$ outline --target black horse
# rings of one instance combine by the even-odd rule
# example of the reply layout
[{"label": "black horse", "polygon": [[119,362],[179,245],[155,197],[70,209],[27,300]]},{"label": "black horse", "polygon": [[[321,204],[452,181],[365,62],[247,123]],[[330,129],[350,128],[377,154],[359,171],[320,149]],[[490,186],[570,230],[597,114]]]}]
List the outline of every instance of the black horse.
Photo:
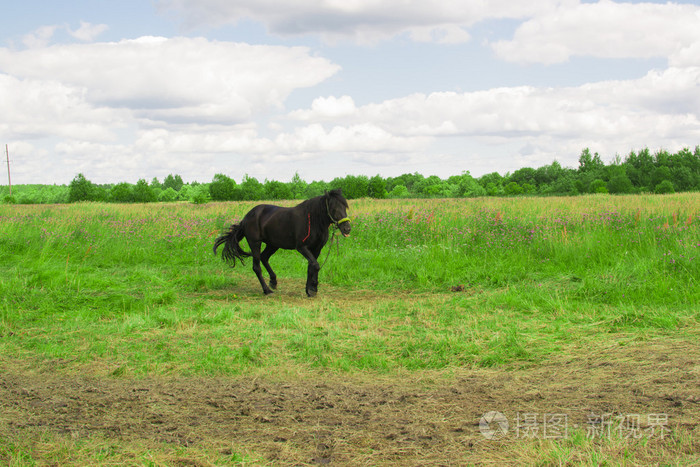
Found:
[{"label": "black horse", "polygon": [[[213,249],[215,255],[219,246],[223,244],[222,259],[235,266],[236,258],[243,263],[243,258],[253,256],[253,268],[266,295],[272,293],[277,285],[277,278],[269,263],[269,258],[279,249],[295,249],[308,260],[306,292],[309,297],[316,296],[320,266],[317,260],[323,246],[327,243],[329,235],[328,228],[334,224],[345,237],[349,235],[351,227],[346,211],[348,207],[347,200],[343,197],[340,189],[328,191],[324,195],[309,199],[292,208],[288,208],[265,204],[256,206],[250,210],[238,224],[233,224],[227,232],[216,239]],[[261,261],[271,278],[269,288],[264,279],[260,265]],[[244,251],[238,243],[245,237],[251,249],[251,252]],[[261,243],[267,244],[261,253]]]}]

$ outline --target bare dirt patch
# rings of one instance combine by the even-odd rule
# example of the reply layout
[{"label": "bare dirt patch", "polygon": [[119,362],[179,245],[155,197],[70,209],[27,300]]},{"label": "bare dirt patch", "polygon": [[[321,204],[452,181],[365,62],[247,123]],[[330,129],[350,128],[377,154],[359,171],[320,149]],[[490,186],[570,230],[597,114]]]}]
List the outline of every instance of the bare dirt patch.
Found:
[{"label": "bare dirt patch", "polygon": [[[528,440],[516,427],[517,414],[565,414],[569,437],[576,427],[587,431],[592,429],[590,414],[641,415],[641,429],[648,429],[647,414],[665,414],[668,422],[649,438],[635,460],[654,462],[667,459],[669,454],[691,457],[700,451],[700,351],[692,342],[658,340],[617,348],[581,349],[580,355],[531,367],[503,369],[464,369],[451,374],[359,375],[352,376],[312,374],[282,381],[278,378],[177,378],[159,377],[140,379],[78,377],[56,374],[29,374],[9,369],[0,373],[0,439],[20,439],[47,432],[75,439],[97,436],[118,441],[212,448],[225,455],[234,449],[271,464],[391,464],[452,465],[464,463],[515,462],[529,451],[515,448],[518,443],[542,443],[544,434],[541,430]],[[501,440],[487,440],[478,429],[481,416],[488,411],[501,411],[510,422],[509,433]],[[622,442],[634,450],[639,442],[632,437]],[[172,463],[189,463],[184,453]]]}]

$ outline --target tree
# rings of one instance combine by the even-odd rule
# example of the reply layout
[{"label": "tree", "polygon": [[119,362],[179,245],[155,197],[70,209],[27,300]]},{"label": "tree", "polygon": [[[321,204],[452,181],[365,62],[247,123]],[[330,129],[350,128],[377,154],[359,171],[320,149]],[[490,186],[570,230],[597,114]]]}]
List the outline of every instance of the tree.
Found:
[{"label": "tree", "polygon": [[148,183],[145,179],[140,179],[134,187],[133,192],[134,202],[141,203],[155,202],[157,199],[155,192],[151,188]]},{"label": "tree", "polygon": [[169,187],[161,192],[158,197],[159,202],[173,202],[177,200],[178,196],[178,192],[176,191],[171,187]]},{"label": "tree", "polygon": [[582,152],[579,158],[579,172],[597,172],[603,169],[605,165],[598,154],[597,152],[592,156],[589,149],[585,148]]},{"label": "tree", "polygon": [[357,176],[349,175],[344,178],[335,178],[330,185],[334,188],[341,188],[345,198],[350,199],[356,199],[368,196],[369,178],[363,175]]},{"label": "tree", "polygon": [[184,184],[182,178],[178,175],[169,174],[164,180],[162,187],[165,191],[169,188],[173,188],[175,191],[179,192],[182,188]]},{"label": "tree", "polygon": [[598,154],[591,155],[590,150],[586,147],[582,152],[579,158],[579,165],[576,178],[574,182],[577,192],[585,193],[590,192],[590,184],[596,179],[608,180],[609,178],[605,171],[605,165]]},{"label": "tree", "polygon": [[651,174],[651,186],[656,186],[660,183],[665,180],[672,180],[671,172],[670,168],[666,166],[658,166],[654,168]]},{"label": "tree", "polygon": [[607,185],[605,181],[601,179],[596,179],[590,184],[589,189],[591,193],[609,193]]},{"label": "tree", "polygon": [[285,183],[273,180],[271,181],[266,181],[264,185],[265,193],[265,198],[274,200],[291,199],[292,197],[292,193],[290,187]]},{"label": "tree", "polygon": [[369,180],[368,191],[368,195],[373,198],[378,199],[383,199],[387,198],[388,194],[386,188],[384,179],[380,175],[376,175]]},{"label": "tree", "polygon": [[109,201],[117,203],[130,203],[134,202],[134,196],[133,192],[132,187],[129,183],[123,182],[112,187],[109,193],[108,198]]},{"label": "tree", "polygon": [[326,182],[320,181],[313,181],[306,186],[303,197],[307,198],[311,198],[323,195],[325,191],[331,188],[340,188],[337,186],[329,186]]},{"label": "tree", "polygon": [[461,197],[473,197],[484,196],[487,194],[485,189],[471,176],[469,171],[463,171],[461,175],[450,177],[447,181],[456,186],[456,191],[455,195]]},{"label": "tree", "polygon": [[681,165],[680,160],[678,165],[674,165],[670,170],[670,176],[674,186],[678,188],[678,191],[689,191],[696,187],[697,183],[696,178],[689,167]]},{"label": "tree", "polygon": [[615,194],[626,194],[634,192],[634,187],[626,172],[624,165],[612,165],[607,168],[610,175],[610,179],[607,184],[608,192]]},{"label": "tree", "polygon": [[485,189],[487,193],[488,196],[499,196],[503,194],[504,193],[503,188],[500,184],[497,184],[493,182],[489,182],[486,186]]},{"label": "tree", "polygon": [[418,181],[414,185],[414,191],[416,194],[428,197],[432,197],[445,196],[445,191],[450,191],[445,189],[444,182],[437,175],[433,175]]},{"label": "tree", "polygon": [[69,193],[68,200],[70,203],[82,201],[94,201],[96,198],[96,188],[94,184],[85,178],[84,174],[80,173],[74,177],[69,186]]},{"label": "tree", "polygon": [[655,161],[657,166],[664,166],[669,167],[672,163],[670,154],[667,151],[663,150],[659,150],[654,156]]},{"label": "tree", "polygon": [[296,199],[300,199],[304,197],[305,192],[308,185],[300,176],[297,171],[292,178],[291,182],[289,184],[291,194],[291,198]]},{"label": "tree", "polygon": [[503,182],[504,178],[500,174],[496,172],[492,172],[484,175],[478,179],[478,183],[486,189],[488,196],[495,196],[503,194]]},{"label": "tree", "polygon": [[188,190],[188,194],[190,202],[194,204],[207,204],[210,200],[210,196],[208,186],[203,184],[197,184],[199,185],[190,186],[190,189]]},{"label": "tree", "polygon": [[573,195],[577,195],[579,192],[577,186],[576,188],[575,179],[573,173],[567,173],[565,172],[550,185],[547,194]]},{"label": "tree", "polygon": [[655,193],[660,194],[665,194],[674,193],[675,191],[673,184],[670,180],[664,180],[655,186]]},{"label": "tree", "polygon": [[524,194],[531,195],[536,193],[537,192],[537,188],[536,186],[529,183],[524,183],[522,186],[523,192]]},{"label": "tree", "polygon": [[507,184],[504,189],[504,193],[509,196],[515,196],[519,195],[523,193],[523,189],[518,183],[514,181]]},{"label": "tree", "polygon": [[194,187],[190,185],[183,185],[179,191],[177,193],[177,199],[183,201],[190,200],[190,194]]},{"label": "tree", "polygon": [[550,165],[546,166],[542,166],[535,170],[533,177],[535,181],[536,186],[541,189],[542,185],[549,185],[562,176],[565,172],[558,161],[554,160]]},{"label": "tree", "polygon": [[405,185],[404,185],[398,184],[400,185],[395,185],[392,190],[388,194],[390,198],[406,198],[409,196],[409,192]]},{"label": "tree", "polygon": [[242,194],[241,198],[245,200],[259,200],[263,199],[265,190],[263,185],[257,179],[246,174],[243,179],[240,185],[241,193]]},{"label": "tree", "polygon": [[221,201],[234,200],[236,195],[236,184],[234,180],[227,176],[219,173],[214,175],[212,182],[209,185],[209,192],[212,200]]},{"label": "tree", "polygon": [[417,183],[421,182],[425,177],[421,174],[417,172],[411,174],[403,174],[398,177],[392,178],[387,179],[386,184],[387,184],[386,189],[391,192],[396,185],[401,185],[405,186],[409,193],[415,193],[414,187]]},{"label": "tree", "polygon": [[636,154],[633,150],[625,159],[624,165],[627,167],[627,173],[633,185],[639,189],[639,191],[647,191],[653,186],[651,182],[651,176],[655,162],[648,149],[645,149]]},{"label": "tree", "polygon": [[531,185],[535,185],[536,183],[535,179],[536,171],[534,168],[525,167],[517,170],[511,174],[509,180],[517,183],[522,186],[527,183]]}]

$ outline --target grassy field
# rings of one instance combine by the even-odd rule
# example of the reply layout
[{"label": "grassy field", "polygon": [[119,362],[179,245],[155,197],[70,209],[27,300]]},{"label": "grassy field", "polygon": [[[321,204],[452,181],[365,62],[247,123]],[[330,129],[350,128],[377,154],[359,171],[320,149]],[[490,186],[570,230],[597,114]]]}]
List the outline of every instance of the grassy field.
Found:
[{"label": "grassy field", "polygon": [[[255,203],[111,205],[0,206],[0,459],[15,465],[52,464],[214,465],[229,464],[424,464],[513,463],[550,464],[691,464],[700,462],[700,366],[700,193],[662,195],[549,198],[350,201],[353,234],[322,252],[319,297],[309,300],[304,293],[306,263],[297,252],[279,252],[270,260],[280,279],[277,293],[265,298],[249,264],[231,269],[212,254],[212,243],[226,225],[243,216]],[[510,424],[507,432],[485,437],[482,416],[491,410],[504,414]]]}]

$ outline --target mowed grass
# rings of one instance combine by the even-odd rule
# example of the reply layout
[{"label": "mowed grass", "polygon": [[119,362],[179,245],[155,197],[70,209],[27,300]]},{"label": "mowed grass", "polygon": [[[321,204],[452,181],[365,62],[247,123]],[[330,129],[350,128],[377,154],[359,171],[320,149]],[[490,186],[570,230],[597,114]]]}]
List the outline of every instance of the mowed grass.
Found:
[{"label": "mowed grass", "polygon": [[489,366],[538,361],[593,339],[638,339],[698,331],[700,292],[700,194],[657,196],[442,200],[351,200],[352,234],[321,253],[320,296],[309,300],[303,294],[306,263],[297,252],[278,252],[271,261],[281,280],[277,294],[264,298],[248,262],[231,270],[211,253],[214,238],[231,222],[242,217],[254,203],[125,205],[87,204],[51,206],[0,206],[0,358],[37,371],[53,370],[117,376],[157,374],[212,375],[273,374],[313,369],[338,372],[385,372]]}]

